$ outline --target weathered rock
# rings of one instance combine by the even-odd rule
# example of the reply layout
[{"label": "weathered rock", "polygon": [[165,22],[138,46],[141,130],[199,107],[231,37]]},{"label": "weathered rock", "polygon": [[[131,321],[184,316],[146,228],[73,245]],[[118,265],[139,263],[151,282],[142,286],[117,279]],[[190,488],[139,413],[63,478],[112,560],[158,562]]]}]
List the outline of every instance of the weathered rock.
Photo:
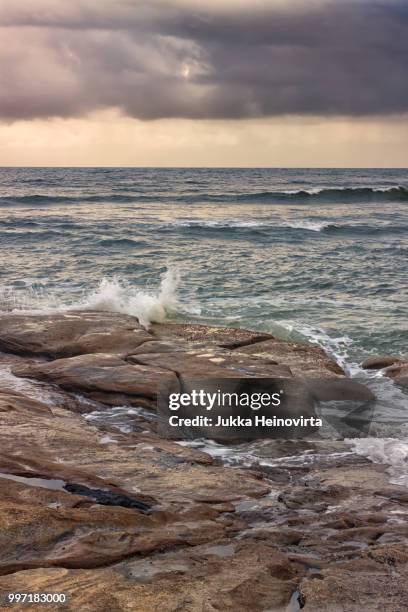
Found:
[{"label": "weathered rock", "polygon": [[294,376],[313,378],[334,378],[337,376],[345,376],[345,373],[340,366],[325,353],[320,347],[284,341],[272,338],[265,341],[259,342],[243,347],[237,349],[238,352],[255,356],[272,359],[278,363],[283,363],[289,366]]},{"label": "weathered rock", "polygon": [[361,610],[379,610],[402,611],[408,605],[408,590],[407,586],[408,568],[408,558],[402,544],[381,546],[377,551],[374,558],[367,557],[353,560],[336,566],[321,570],[320,575],[316,578],[312,575],[301,582],[299,599],[305,612],[339,612],[343,610],[349,612],[361,612]]},{"label": "weathered rock", "polygon": [[369,402],[375,400],[375,395],[364,385],[355,380],[344,378],[339,378],[335,379],[323,379],[307,380],[306,383],[311,393],[316,400],[324,402],[335,401]]},{"label": "weathered rock", "polygon": [[395,380],[395,381],[399,386],[404,388],[408,388],[408,375],[399,375]]},{"label": "weathered rock", "polygon": [[251,345],[274,337],[270,334],[235,328],[227,328],[194,324],[187,324],[165,323],[163,324],[153,324],[150,330],[153,335],[161,339],[168,340],[177,340],[182,339],[190,342],[205,342],[207,346],[212,345],[230,349]]},{"label": "weathered rock", "polygon": [[179,351],[172,353],[154,353],[131,355],[126,358],[129,363],[138,364],[155,368],[170,369],[182,378],[197,379],[235,378],[256,377],[285,378],[293,376],[287,365],[278,365],[265,359],[255,359],[250,356],[244,356],[226,351],[217,350],[209,348],[198,349],[192,348],[183,352]]},{"label": "weathered rock", "polygon": [[[127,398],[127,402],[139,404],[138,397],[155,399],[160,385],[167,379],[174,379],[174,384],[178,384],[175,374],[168,370],[153,365],[149,367],[137,364],[131,364],[114,355],[104,354],[91,354],[56,360],[50,362],[13,367],[13,374],[20,377],[25,377],[54,382],[64,389],[88,392],[95,392],[113,394],[122,394]],[[103,394],[100,398],[103,402]]]},{"label": "weathered rock", "polygon": [[[66,593],[68,602],[64,607],[68,611],[79,610],[89,612],[108,610],[130,610],[148,612],[152,610],[193,612],[204,610],[209,612],[233,610],[237,612],[262,611],[281,612],[285,610],[303,573],[290,563],[287,556],[266,543],[243,542],[235,545],[221,540],[213,545],[203,545],[184,550],[151,556],[148,563],[136,558],[97,571],[56,569],[31,570],[0,578],[0,587],[4,592],[27,591],[29,586],[36,585],[36,591],[48,592],[58,584],[58,592]],[[17,582],[18,575],[22,581]]]},{"label": "weathered rock", "polygon": [[44,355],[52,358],[67,357],[90,353],[99,353],[104,352],[126,354],[130,353],[144,342],[152,339],[151,335],[143,328],[139,324],[136,318],[111,312],[102,312],[84,311],[82,312],[69,312],[46,315],[23,315],[17,314],[1,315],[0,320],[0,350],[26,355]]},{"label": "weathered rock", "polygon": [[404,388],[408,388],[408,362],[402,361],[397,364],[397,363],[389,367],[384,370],[384,375],[394,380],[396,384]]},{"label": "weathered rock", "polygon": [[393,378],[397,382],[400,378],[404,378],[408,377],[408,362],[400,362],[402,363],[395,364],[384,370],[384,376],[388,376],[388,378]]},{"label": "weathered rock", "polygon": [[366,358],[361,364],[362,369],[377,370],[385,368],[400,362],[402,360],[398,357],[394,356],[374,356]]},{"label": "weathered rock", "polygon": [[270,488],[252,475],[238,470],[232,476],[220,466],[212,466],[212,460],[205,454],[154,437],[116,434],[109,443],[104,441],[105,434],[90,426],[76,414],[44,405],[22,395],[0,394],[0,522],[2,526],[0,537],[0,574],[7,574],[38,567],[93,568],[107,565],[135,554],[148,554],[153,551],[184,545],[193,546],[219,538],[237,529],[238,524],[222,515],[231,511],[229,506],[212,508],[212,503],[229,502],[249,495],[263,496]]},{"label": "weathered rock", "polygon": [[[66,317],[22,317],[9,334],[0,323],[0,342],[7,341],[9,350],[32,357],[0,356],[0,409],[0,599],[8,592],[64,592],[68,601],[61,609],[84,612],[164,610],[261,612],[295,610],[297,604],[312,612],[376,610],[407,609],[407,562],[406,489],[389,483],[385,467],[353,454],[342,442],[329,440],[263,440],[231,450],[231,459],[241,457],[244,467],[229,468],[200,450],[159,438],[145,420],[145,433],[119,431],[109,417],[117,410],[88,402],[94,412],[85,419],[76,412],[86,411],[76,393],[87,394],[107,404],[153,405],[159,384],[167,377],[176,385],[185,385],[190,378],[276,378],[281,386],[300,387],[313,406],[315,399],[371,401],[371,394],[345,376],[320,349],[262,338],[255,332],[183,325],[156,325],[141,344],[130,328],[139,329],[136,319],[120,315],[105,319],[105,313],[72,313],[76,323],[67,323]],[[64,358],[49,363],[43,358],[61,354]],[[66,350],[81,353],[65,359]],[[95,325],[101,333],[99,340],[94,335]],[[139,415],[139,409],[122,409]],[[83,342],[78,330],[82,330],[87,341]],[[25,609],[39,610],[38,603]],[[205,448],[222,449],[210,443]]]}]

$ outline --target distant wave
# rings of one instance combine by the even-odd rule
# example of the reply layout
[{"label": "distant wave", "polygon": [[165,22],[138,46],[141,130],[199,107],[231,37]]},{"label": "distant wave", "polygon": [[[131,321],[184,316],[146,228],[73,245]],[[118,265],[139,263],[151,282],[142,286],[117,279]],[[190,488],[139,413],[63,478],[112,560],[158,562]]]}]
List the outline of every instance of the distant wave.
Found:
[{"label": "distant wave", "polygon": [[234,229],[275,229],[286,228],[310,231],[319,232],[330,227],[336,227],[332,224],[327,222],[309,221],[310,220],[288,222],[279,225],[271,221],[231,220],[179,220],[171,225],[182,228],[213,229],[217,230]]},{"label": "distant wave", "polygon": [[142,202],[147,203],[152,202],[187,203],[191,204],[203,202],[226,203],[258,203],[313,202],[321,203],[328,202],[403,201],[408,201],[408,187],[399,185],[387,187],[348,187],[316,188],[293,190],[276,190],[242,193],[194,193],[188,192],[163,195],[156,193],[113,194],[108,193],[87,195],[86,193],[75,196],[66,196],[35,194],[23,196],[0,196],[0,206],[40,206],[64,204],[100,203],[127,204]]},{"label": "distant wave", "polygon": [[240,194],[236,196],[227,196],[235,200],[239,202],[264,201],[309,201],[323,202],[354,201],[403,201],[408,200],[408,188],[403,186],[395,186],[391,187],[343,187],[302,189],[298,190],[268,191],[253,193]]},{"label": "distant wave", "polygon": [[[266,232],[298,231],[337,234],[360,234],[365,235],[385,233],[404,234],[408,232],[408,227],[404,225],[386,224],[357,224],[347,223],[343,224],[317,220],[313,219],[305,219],[274,222],[273,220],[258,221],[254,220],[211,220],[203,219],[201,220],[179,220],[172,223],[170,227],[185,229],[208,231],[217,231],[221,230],[225,231]],[[165,229],[169,229],[167,225]]]}]

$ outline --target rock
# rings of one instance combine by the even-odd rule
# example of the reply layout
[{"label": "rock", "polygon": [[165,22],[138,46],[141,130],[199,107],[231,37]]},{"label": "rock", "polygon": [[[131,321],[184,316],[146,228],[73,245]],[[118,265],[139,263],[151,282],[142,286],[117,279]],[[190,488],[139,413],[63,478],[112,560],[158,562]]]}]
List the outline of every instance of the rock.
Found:
[{"label": "rock", "polygon": [[327,508],[332,503],[348,496],[347,490],[342,485],[332,485],[330,486],[294,487],[285,490],[279,495],[278,500],[283,503],[289,508],[298,508],[302,507],[311,508],[318,506],[319,510],[323,507],[322,502]]},{"label": "rock", "polygon": [[300,598],[304,612],[338,612],[342,610],[349,612],[361,612],[361,610],[405,610],[408,599],[408,591],[406,585],[408,574],[408,566],[405,549],[404,559],[398,560],[403,549],[403,544],[381,546],[384,553],[384,558],[380,560],[365,558],[352,560],[326,569],[321,569],[318,580],[312,575],[302,580],[300,587]]},{"label": "rock", "polygon": [[69,312],[46,315],[25,315],[17,314],[1,315],[0,320],[0,350],[26,355],[43,355],[53,358],[63,357],[102,352],[126,354],[130,353],[146,341],[152,340],[152,336],[143,328],[139,324],[136,318],[116,313],[86,311],[82,312]]},{"label": "rock", "polygon": [[320,347],[284,341],[273,338],[265,341],[254,343],[248,346],[238,348],[237,352],[258,357],[271,359],[279,363],[283,363],[289,366],[294,376],[313,378],[335,378],[338,376],[345,376],[345,373],[340,366],[328,356]]},{"label": "rock", "polygon": [[402,363],[392,365],[384,370],[384,375],[394,380],[398,384],[402,384],[402,386],[405,386],[405,381],[408,377],[408,362],[400,362]]},{"label": "rock", "polygon": [[373,356],[364,360],[360,366],[364,369],[372,370],[377,370],[385,368],[401,361],[400,357],[392,356]]},{"label": "rock", "polygon": [[5,592],[27,592],[36,584],[35,591],[48,592],[58,586],[58,592],[66,593],[67,599],[64,609],[71,611],[136,610],[140,611],[161,610],[165,612],[179,610],[185,612],[227,610],[242,612],[269,610],[273,612],[283,612],[288,604],[297,584],[305,572],[293,566],[286,555],[267,543],[246,541],[236,546],[222,541],[209,545],[205,544],[149,556],[149,562],[135,557],[101,570],[40,569],[22,572],[0,578],[0,589]]},{"label": "rock", "polygon": [[190,342],[205,342],[207,346],[212,345],[230,349],[251,345],[274,337],[270,334],[234,328],[227,328],[194,324],[161,323],[163,324],[153,324],[150,330],[153,335],[161,339],[170,340],[177,340],[182,339]]},{"label": "rock", "polygon": [[21,395],[0,394],[0,521],[2,528],[0,535],[0,574],[9,574],[38,567],[95,568],[114,563],[131,555],[143,555],[181,545],[194,546],[220,538],[237,529],[237,523],[223,515],[231,511],[230,502],[246,496],[264,496],[270,487],[249,473],[237,469],[231,474],[221,466],[213,466],[211,458],[203,453],[148,435],[117,435],[115,444],[103,444],[104,432],[99,432],[74,413],[41,404]]},{"label": "rock", "polygon": [[185,351],[141,354],[131,355],[126,358],[129,363],[147,366],[155,368],[170,369],[183,379],[203,379],[260,377],[279,378],[293,377],[290,368],[285,365],[278,365],[267,360],[257,359],[247,356],[209,348],[200,349],[191,348]]},{"label": "rock", "polygon": [[396,383],[400,386],[404,388],[408,388],[408,375],[404,376],[406,375],[401,376],[400,374],[395,380]]},{"label": "rock", "polygon": [[[290,404],[300,410],[313,409],[315,401],[340,401],[348,398],[369,403],[372,397],[368,389],[351,380],[318,348],[287,343],[247,331],[184,325],[154,325],[148,335],[132,317],[85,312],[42,316],[8,315],[0,319],[0,342],[3,349],[17,354],[0,354],[0,592],[65,593],[68,601],[60,609],[89,612],[138,610],[272,612],[302,608],[319,612],[406,609],[407,605],[407,565],[406,488],[390,484],[387,467],[351,453],[348,445],[336,440],[265,440],[223,449],[211,442],[177,443],[156,434],[157,415],[125,405],[154,407],[159,384],[166,378],[183,389],[196,377],[244,378],[244,385],[271,377],[292,395]],[[140,432],[117,427],[121,414],[137,419]],[[396,381],[406,376],[403,363],[390,372]],[[222,450],[233,464],[241,457],[242,467],[222,465]],[[195,447],[212,449],[216,459]],[[83,398],[84,394],[106,404],[98,404]],[[84,419],[79,412],[94,411]]]},{"label": "rock", "polygon": [[375,400],[375,395],[364,385],[352,379],[340,378],[336,379],[318,379],[306,381],[308,388],[315,399],[322,402],[337,401],[369,402]]},{"label": "rock", "polygon": [[88,392],[99,392],[98,398],[103,401],[103,393],[114,394],[121,394],[127,399],[127,403],[140,405],[138,397],[156,399],[159,386],[168,379],[177,385],[177,380],[175,374],[168,370],[153,365],[149,367],[137,364],[131,364],[117,356],[106,354],[91,354],[56,360],[50,362],[13,367],[13,372],[16,376],[32,378],[39,380],[52,381],[64,389]]},{"label": "rock", "polygon": [[396,384],[404,388],[408,388],[408,362],[400,362],[399,364],[395,364],[389,367],[384,370],[384,375],[394,380]]}]

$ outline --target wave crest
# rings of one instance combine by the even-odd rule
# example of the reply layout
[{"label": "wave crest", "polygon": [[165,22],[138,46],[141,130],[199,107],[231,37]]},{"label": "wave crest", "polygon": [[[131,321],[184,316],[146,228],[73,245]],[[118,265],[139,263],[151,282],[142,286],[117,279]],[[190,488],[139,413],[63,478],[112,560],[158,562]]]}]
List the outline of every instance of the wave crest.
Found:
[{"label": "wave crest", "polygon": [[184,203],[191,204],[207,202],[212,203],[267,203],[304,202],[302,201],[321,203],[327,202],[370,201],[408,201],[408,187],[400,185],[391,186],[338,187],[324,188],[316,187],[300,189],[274,190],[240,193],[194,193],[188,192],[175,194],[139,193],[84,194],[69,196],[64,196],[41,194],[35,194],[20,196],[0,196],[0,206],[42,206],[63,204],[68,205],[88,204],[92,203],[127,204],[160,202],[167,203]]}]

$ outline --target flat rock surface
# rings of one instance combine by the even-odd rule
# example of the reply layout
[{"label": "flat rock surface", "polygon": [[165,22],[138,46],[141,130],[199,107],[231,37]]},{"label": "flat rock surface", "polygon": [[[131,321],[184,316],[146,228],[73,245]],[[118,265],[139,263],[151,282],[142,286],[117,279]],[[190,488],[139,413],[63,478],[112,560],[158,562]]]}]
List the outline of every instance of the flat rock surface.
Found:
[{"label": "flat rock surface", "polygon": [[4,315],[0,316],[0,350],[27,355],[44,355],[52,358],[65,357],[90,353],[106,352],[113,353],[129,353],[144,342],[152,338],[150,334],[143,328],[134,317],[108,312],[73,312],[69,312],[46,315],[22,315],[16,314]]},{"label": "flat rock surface", "polygon": [[271,334],[235,328],[227,328],[195,324],[162,323],[152,325],[151,332],[156,337],[168,340],[177,340],[182,339],[191,342],[204,342],[208,345],[212,344],[220,347],[232,349],[249,345],[273,338]]},{"label": "flat rock surface", "polygon": [[299,376],[303,376],[311,378],[324,377],[332,378],[338,376],[344,376],[345,374],[341,367],[324,352],[320,347],[284,341],[275,338],[271,338],[261,342],[238,348],[237,351],[244,354],[267,358],[274,360],[278,363],[286,363],[291,369],[293,375]]},{"label": "flat rock surface", "polygon": [[134,396],[140,396],[154,400],[161,384],[166,380],[177,382],[175,374],[171,371],[155,365],[148,366],[140,364],[129,363],[118,356],[100,353],[96,353],[55,360],[51,362],[39,363],[24,365],[18,365],[12,369],[13,374],[20,377],[54,382],[64,389],[72,390],[95,391],[113,393],[119,393],[130,398]]}]

